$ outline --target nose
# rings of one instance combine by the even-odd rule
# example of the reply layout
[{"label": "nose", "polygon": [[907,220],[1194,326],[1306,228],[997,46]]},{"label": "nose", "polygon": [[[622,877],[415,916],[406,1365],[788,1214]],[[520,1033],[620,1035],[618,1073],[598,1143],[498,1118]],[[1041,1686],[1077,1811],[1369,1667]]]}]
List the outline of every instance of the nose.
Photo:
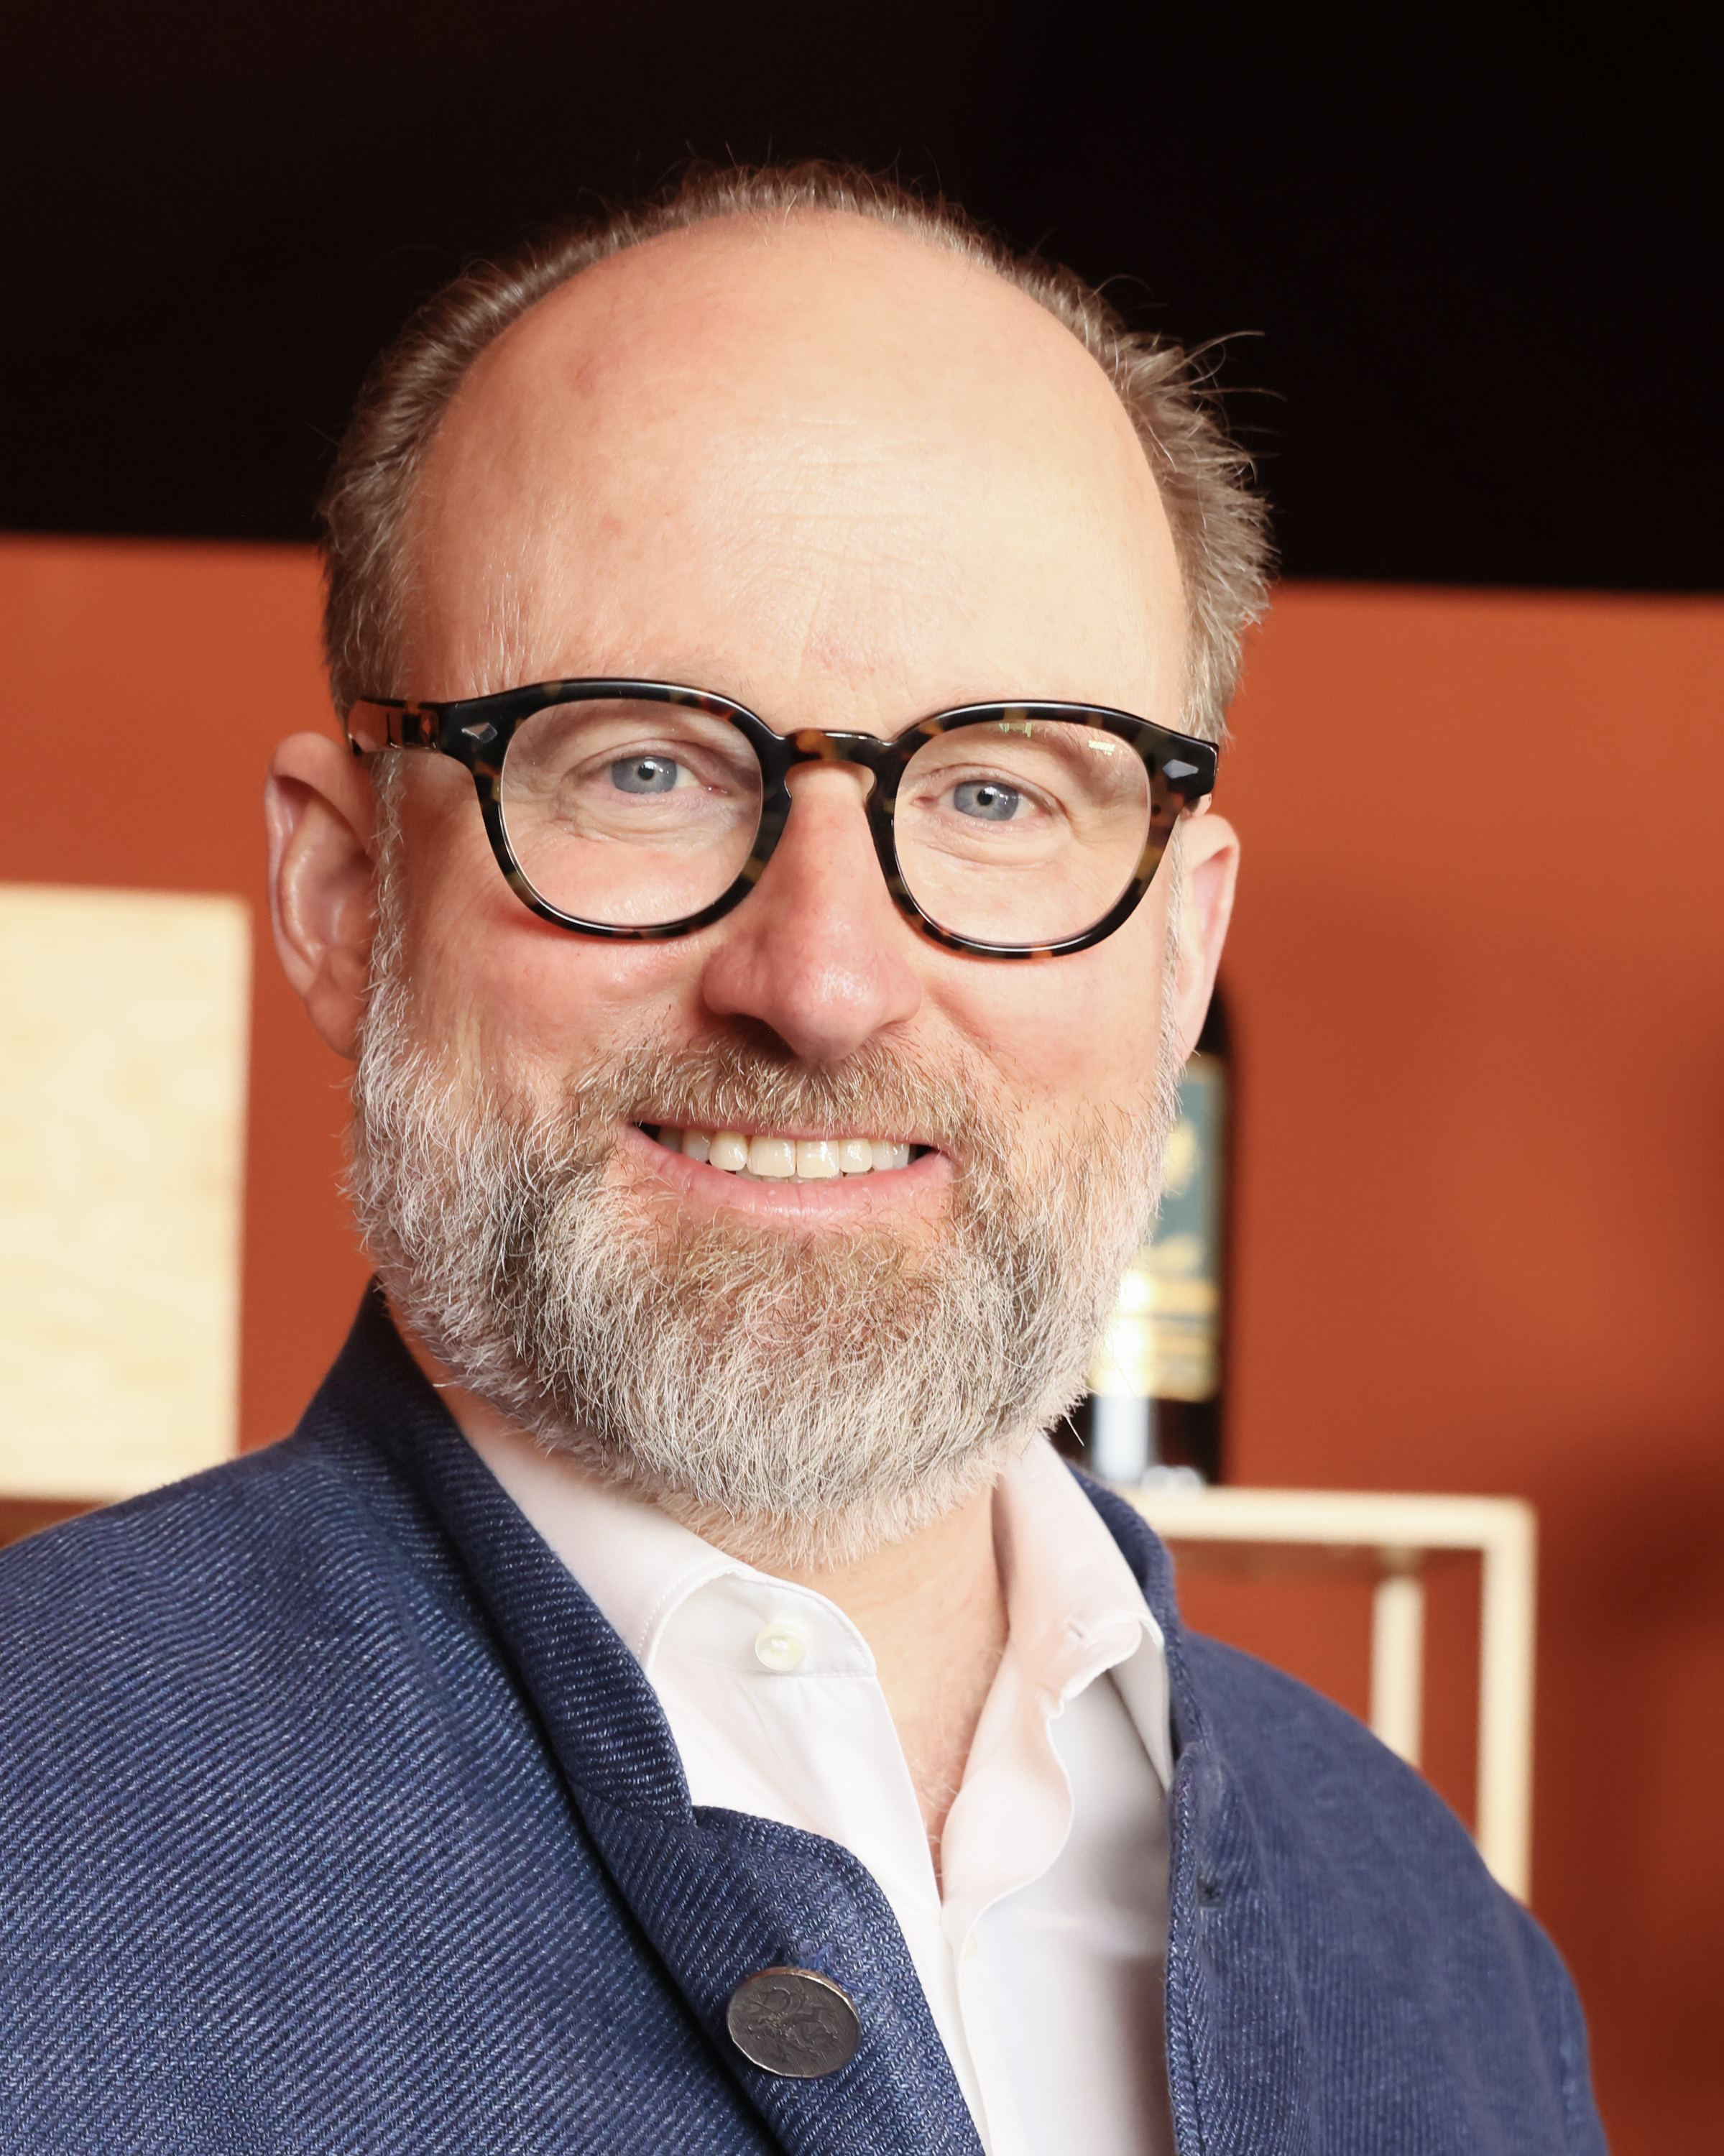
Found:
[{"label": "nose", "polygon": [[772,858],[751,895],[714,932],[717,939],[702,973],[702,998],[716,1015],[748,1018],[768,1026],[801,1061],[828,1068],[841,1063],[882,1032],[906,1022],[921,1006],[922,987],[912,966],[913,937],[887,894],[862,804],[865,776],[850,766],[806,766],[791,774],[792,809]]}]

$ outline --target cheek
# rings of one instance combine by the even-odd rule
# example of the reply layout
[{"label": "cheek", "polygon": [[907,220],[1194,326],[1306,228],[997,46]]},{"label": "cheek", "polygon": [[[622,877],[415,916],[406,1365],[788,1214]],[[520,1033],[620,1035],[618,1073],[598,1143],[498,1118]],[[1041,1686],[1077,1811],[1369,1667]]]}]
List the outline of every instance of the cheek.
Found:
[{"label": "cheek", "polygon": [[682,1013],[698,1004],[699,963],[689,944],[608,944],[571,935],[531,914],[505,881],[489,846],[475,802],[439,798],[404,818],[402,885],[407,918],[403,957],[419,1018],[428,1037],[454,1049],[469,1070],[524,1062],[561,1072],[580,1070],[611,1050],[675,1029]]},{"label": "cheek", "polygon": [[1098,1103],[1135,1098],[1155,1075],[1160,1035],[1165,924],[1159,909],[1147,902],[1121,931],[1090,951],[1042,963],[1000,963],[974,962],[959,967],[939,999],[957,1029],[987,1056],[1019,1097],[1054,1105],[1080,1100]]}]

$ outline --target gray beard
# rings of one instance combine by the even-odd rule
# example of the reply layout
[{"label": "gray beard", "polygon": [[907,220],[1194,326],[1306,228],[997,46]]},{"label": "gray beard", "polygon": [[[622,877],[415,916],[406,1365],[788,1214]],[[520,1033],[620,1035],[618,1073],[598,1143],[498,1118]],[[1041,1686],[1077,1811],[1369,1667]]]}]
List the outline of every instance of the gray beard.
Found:
[{"label": "gray beard", "polygon": [[[643,1049],[581,1074],[551,1098],[526,1075],[492,1071],[476,1082],[417,1032],[387,873],[374,983],[353,1090],[349,1194],[393,1307],[462,1384],[606,1483],[629,1486],[746,1559],[797,1568],[842,1563],[908,1536],[992,1483],[1006,1461],[1072,1404],[1123,1270],[1149,1221],[1177,1096],[1169,993],[1159,1070],[1131,1113],[1089,1114],[1052,1159],[1016,1159],[979,1069],[921,1070],[901,1056],[872,1049],[824,1073],[730,1037],[675,1052]],[[916,1132],[937,1140],[956,1167],[947,1215],[921,1242],[880,1224],[804,1232],[741,1220],[676,1225],[615,1178],[618,1126],[644,1119],[680,1126]]]}]

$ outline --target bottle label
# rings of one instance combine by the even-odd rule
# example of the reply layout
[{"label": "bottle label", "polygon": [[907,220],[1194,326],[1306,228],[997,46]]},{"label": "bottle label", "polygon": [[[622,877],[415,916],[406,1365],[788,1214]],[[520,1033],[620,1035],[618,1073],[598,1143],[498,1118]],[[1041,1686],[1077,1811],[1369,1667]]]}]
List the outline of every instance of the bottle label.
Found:
[{"label": "bottle label", "polygon": [[1161,1206],[1153,1235],[1129,1266],[1090,1374],[1090,1391],[1105,1395],[1201,1401],[1213,1398],[1219,1389],[1221,1303],[1220,1278],[1226,1065],[1218,1056],[1193,1055],[1181,1077],[1179,1115],[1169,1137],[1164,1167]]}]

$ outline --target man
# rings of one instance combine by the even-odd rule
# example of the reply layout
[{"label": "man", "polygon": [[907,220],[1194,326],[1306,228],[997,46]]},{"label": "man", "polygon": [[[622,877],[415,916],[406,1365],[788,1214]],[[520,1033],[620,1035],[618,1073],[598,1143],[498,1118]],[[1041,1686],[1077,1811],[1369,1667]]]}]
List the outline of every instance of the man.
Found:
[{"label": "man", "polygon": [[[278,948],[319,1032],[356,1063],[352,1192],[381,1283],[300,1431],[280,1447],[23,1547],[2,1572],[8,1714],[1,2143],[40,2150],[1511,2151],[1598,2149],[1578,2008],[1549,1943],[1487,1877],[1442,1804],[1353,1722],[1288,1680],[1180,1630],[1164,1555],[1126,1506],[1061,1466],[1041,1434],[1074,1396],[1111,1290],[1152,1206],[1174,1076],[1199,1029],[1229,917],[1238,848],[1208,800],[1240,633],[1261,597],[1260,520],[1178,352],[1125,338],[1095,295],[894,192],[818,172],[701,180],[663,207],[455,286],[379,369],[343,448],[328,499],[331,675],[348,740],[296,736],[275,757],[268,801]],[[1312,790],[1312,844],[1343,841],[1345,803]]]}]

